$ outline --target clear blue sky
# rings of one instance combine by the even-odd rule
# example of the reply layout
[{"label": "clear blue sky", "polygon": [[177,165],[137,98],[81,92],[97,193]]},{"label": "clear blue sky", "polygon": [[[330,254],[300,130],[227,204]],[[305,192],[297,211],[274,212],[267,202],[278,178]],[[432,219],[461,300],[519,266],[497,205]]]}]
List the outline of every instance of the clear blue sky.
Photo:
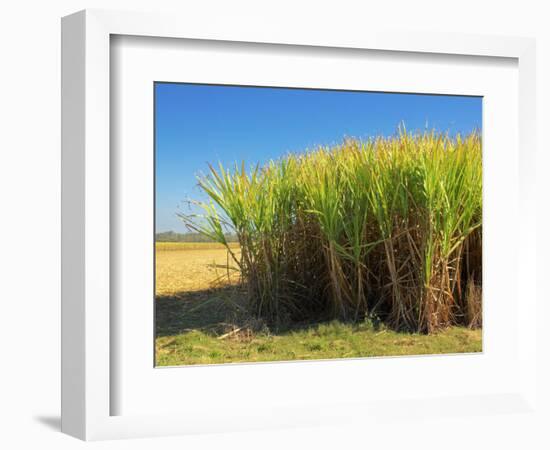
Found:
[{"label": "clear blue sky", "polygon": [[298,152],[321,145],[328,145],[340,142],[345,137],[367,138],[373,136],[394,134],[401,122],[410,130],[429,128],[452,133],[466,133],[482,127],[482,98],[473,97],[338,91],[164,83],[155,83],[156,177],[156,231],[187,231],[175,214],[190,211],[186,199],[201,198],[196,187],[196,174],[207,172],[207,163],[231,165],[244,160],[247,165],[264,162],[291,152]]}]

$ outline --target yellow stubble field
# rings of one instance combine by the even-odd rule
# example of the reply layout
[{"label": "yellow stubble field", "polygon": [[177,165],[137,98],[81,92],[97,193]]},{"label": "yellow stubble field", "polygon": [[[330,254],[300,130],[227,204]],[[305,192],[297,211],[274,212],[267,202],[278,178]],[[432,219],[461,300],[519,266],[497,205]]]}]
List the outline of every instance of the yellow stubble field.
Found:
[{"label": "yellow stubble field", "polygon": [[[237,281],[239,276],[235,262],[229,257],[226,248],[219,244],[213,243],[158,242],[156,246],[155,276],[156,280],[156,296],[176,296],[180,293],[185,293],[208,290],[219,285]],[[231,244],[232,249],[238,256],[239,252],[238,243]]]}]

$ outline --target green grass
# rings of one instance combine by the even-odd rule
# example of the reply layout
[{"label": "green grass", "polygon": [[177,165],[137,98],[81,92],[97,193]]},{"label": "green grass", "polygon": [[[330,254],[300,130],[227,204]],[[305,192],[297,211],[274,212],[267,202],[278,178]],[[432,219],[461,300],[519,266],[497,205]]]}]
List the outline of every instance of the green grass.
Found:
[{"label": "green grass", "polygon": [[197,330],[173,336],[164,336],[156,339],[157,366],[165,366],[272,361],[306,360],[359,357],[386,356],[481,352],[482,348],[481,329],[473,330],[462,327],[452,327],[433,335],[400,333],[385,329],[378,330],[365,323],[352,325],[334,321],[329,323],[320,324],[278,335],[257,334],[249,338],[230,339],[220,339],[216,336]]}]

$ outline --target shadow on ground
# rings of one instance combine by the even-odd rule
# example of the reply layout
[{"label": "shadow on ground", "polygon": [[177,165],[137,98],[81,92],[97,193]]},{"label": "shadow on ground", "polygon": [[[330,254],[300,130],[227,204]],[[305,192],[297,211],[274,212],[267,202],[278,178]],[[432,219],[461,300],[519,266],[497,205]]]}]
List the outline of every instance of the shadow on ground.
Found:
[{"label": "shadow on ground", "polygon": [[54,431],[61,431],[61,420],[60,416],[35,416],[34,420],[40,423],[44,426]]},{"label": "shadow on ground", "polygon": [[[184,291],[171,295],[157,296],[155,306],[155,316],[156,338],[174,336],[198,330],[210,335],[218,336],[234,328],[248,328],[257,331],[267,329],[263,320],[251,317],[247,310],[246,289],[236,285],[227,286],[196,291]],[[316,317],[307,321],[287,322],[268,330],[278,335],[284,335],[294,331],[311,329],[330,320],[325,317]],[[379,320],[372,324],[377,330],[380,325]]]},{"label": "shadow on ground", "polygon": [[182,292],[167,296],[157,296],[155,304],[155,324],[157,337],[171,336],[195,330],[200,330],[207,333],[217,334],[227,327],[228,320],[234,322],[237,316],[245,313],[246,296],[244,290],[238,286],[225,286],[222,287],[190,292]]}]

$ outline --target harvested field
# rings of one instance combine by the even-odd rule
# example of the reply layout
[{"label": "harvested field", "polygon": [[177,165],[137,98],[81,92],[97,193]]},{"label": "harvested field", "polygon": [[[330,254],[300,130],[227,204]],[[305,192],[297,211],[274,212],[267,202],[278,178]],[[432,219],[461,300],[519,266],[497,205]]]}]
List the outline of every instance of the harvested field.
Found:
[{"label": "harvested field", "polygon": [[[219,285],[238,280],[238,273],[234,270],[228,270],[227,250],[222,245],[214,243],[156,243],[156,296],[177,296],[178,294],[206,290]],[[235,268],[235,263],[229,260],[230,267]],[[233,246],[238,252],[238,243]]]}]

